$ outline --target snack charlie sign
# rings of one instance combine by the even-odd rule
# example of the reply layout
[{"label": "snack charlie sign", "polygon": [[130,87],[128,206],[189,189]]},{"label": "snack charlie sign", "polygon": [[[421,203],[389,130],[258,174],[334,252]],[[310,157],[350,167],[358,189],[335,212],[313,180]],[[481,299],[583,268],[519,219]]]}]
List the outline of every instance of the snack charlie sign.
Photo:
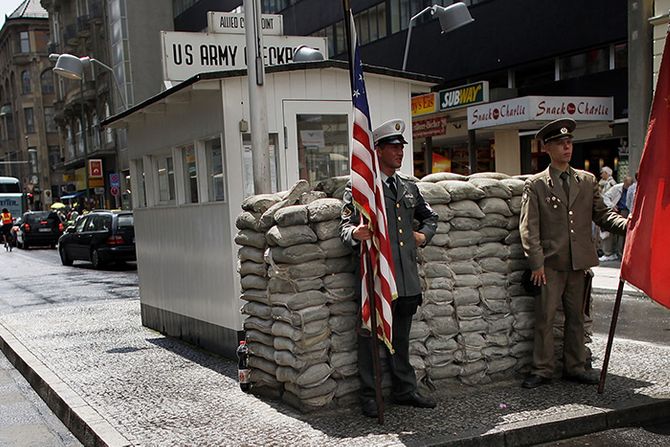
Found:
[{"label": "snack charlie sign", "polygon": [[[218,12],[210,11],[208,14],[208,32],[213,33],[245,34],[245,30],[244,25],[245,19],[243,14],[224,12]],[[283,15],[263,14],[260,23],[262,31],[264,35],[283,35]]]},{"label": "snack charlie sign", "polygon": [[474,106],[468,108],[468,130],[532,121],[550,121],[555,119],[567,117],[580,121],[611,121],[613,117],[613,97],[562,97],[528,96],[519,98]]},{"label": "snack charlie sign", "polygon": [[[216,34],[162,31],[161,36],[163,48],[163,60],[164,80],[169,81],[183,81],[198,73],[227,70],[246,69],[246,39],[244,34]],[[328,58],[326,41],[325,37],[277,36],[272,35],[263,37],[264,45],[264,58],[266,66],[284,64],[292,62],[294,49],[301,45],[305,45],[321,51],[325,58]]]}]

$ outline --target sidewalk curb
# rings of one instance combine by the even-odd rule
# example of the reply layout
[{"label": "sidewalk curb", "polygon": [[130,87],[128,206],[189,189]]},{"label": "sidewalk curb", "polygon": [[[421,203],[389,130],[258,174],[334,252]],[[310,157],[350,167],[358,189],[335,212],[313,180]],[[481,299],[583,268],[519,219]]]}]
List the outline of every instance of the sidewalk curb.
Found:
[{"label": "sidewalk curb", "polygon": [[47,405],[80,442],[86,446],[101,447],[125,447],[133,445],[94,409],[42,362],[30,352],[30,350],[17,339],[6,326],[0,323],[0,348],[10,362],[26,379],[32,387]]},{"label": "sidewalk curb", "polygon": [[[592,287],[592,293],[605,294],[605,295],[610,294],[614,297],[616,296],[617,290],[616,288],[612,289],[613,288],[606,288]],[[623,294],[636,297],[646,297],[647,295],[643,292],[635,290],[624,290]]]},{"label": "sidewalk curb", "polygon": [[[670,414],[670,399],[652,398],[649,402],[634,403],[611,409],[586,409],[551,415],[542,419],[536,419],[499,426],[486,433],[476,431],[455,436],[426,436],[422,439],[405,442],[408,447],[496,447],[529,446],[541,443],[546,443],[616,428],[636,426],[646,423],[655,423]],[[8,359],[27,380],[49,407],[71,432],[86,446],[128,447],[133,444],[129,441],[76,393],[14,336],[6,326],[0,323],[0,348]]]}]

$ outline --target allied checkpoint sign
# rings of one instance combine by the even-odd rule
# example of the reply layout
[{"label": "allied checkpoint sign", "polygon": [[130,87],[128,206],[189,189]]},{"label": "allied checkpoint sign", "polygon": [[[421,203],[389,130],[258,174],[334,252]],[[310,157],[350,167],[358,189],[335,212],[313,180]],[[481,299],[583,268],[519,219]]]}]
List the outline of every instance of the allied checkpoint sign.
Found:
[{"label": "allied checkpoint sign", "polygon": [[[246,69],[247,65],[246,56],[246,38],[244,34],[200,33],[176,32],[161,31],[161,37],[163,48],[163,60],[164,80],[175,82],[183,81],[199,73],[206,72]],[[324,59],[328,59],[328,51],[327,42],[325,37],[267,35],[263,37],[264,45],[264,58],[266,66],[286,64],[292,62],[294,50],[299,46],[304,45],[317,49],[324,55]]]},{"label": "allied checkpoint sign", "polygon": [[[208,33],[226,33],[245,34],[245,19],[244,14],[226,12],[210,11],[208,14]],[[283,35],[283,16],[280,14],[263,14],[261,17],[261,28],[264,35]]]}]

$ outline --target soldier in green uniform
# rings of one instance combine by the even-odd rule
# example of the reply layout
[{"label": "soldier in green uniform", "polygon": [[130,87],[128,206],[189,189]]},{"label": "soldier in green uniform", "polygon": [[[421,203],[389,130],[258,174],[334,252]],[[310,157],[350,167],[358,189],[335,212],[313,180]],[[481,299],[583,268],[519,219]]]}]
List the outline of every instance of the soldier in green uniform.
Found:
[{"label": "soldier in green uniform", "polygon": [[[425,245],[435,234],[437,223],[437,215],[424,200],[415,183],[406,176],[395,171],[401,167],[405,140],[403,136],[405,125],[401,119],[386,121],[372,132],[383,183],[384,199],[388,225],[388,231],[392,253],[398,297],[393,304],[393,323],[392,342],[395,353],[388,356],[393,385],[393,400],[396,404],[427,408],[435,408],[435,402],[419,394],[414,370],[409,361],[409,336],[412,318],[422,300],[417,261],[417,247]],[[359,330],[358,345],[358,363],[361,386],[361,402],[363,415],[377,418],[377,409],[375,401],[375,387],[370,336],[368,331]],[[352,203],[351,183],[344,193],[340,229],[341,239],[358,253],[361,241],[371,239],[371,233]],[[418,226],[414,227],[414,221],[418,221]]]},{"label": "soldier in green uniform", "polygon": [[560,119],[551,122],[540,129],[536,135],[551,158],[551,164],[547,169],[527,180],[524,189],[519,228],[522,242],[531,270],[531,281],[542,289],[536,301],[535,330],[532,370],[521,386],[527,388],[533,388],[550,382],[554,372],[554,345],[552,328],[557,307],[562,302],[565,316],[563,364],[563,378],[581,383],[596,384],[599,380],[599,371],[585,369],[586,359],[584,333],[584,303],[585,275],[589,268],[599,264],[591,229],[591,221],[613,233],[625,234],[627,223],[625,219],[608,209],[601,197],[597,179],[589,172],[573,169],[569,164],[573,152],[572,133],[577,124],[571,119]]}]

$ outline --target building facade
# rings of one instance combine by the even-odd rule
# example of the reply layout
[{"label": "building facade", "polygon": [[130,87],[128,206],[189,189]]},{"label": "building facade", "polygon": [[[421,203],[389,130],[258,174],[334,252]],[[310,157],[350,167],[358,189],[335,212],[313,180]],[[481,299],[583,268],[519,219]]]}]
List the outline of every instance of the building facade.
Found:
[{"label": "building facade", "polygon": [[[56,89],[55,113],[60,133],[61,156],[64,173],[61,196],[75,198],[89,194],[91,207],[130,208],[131,204],[127,142],[125,130],[102,129],[101,121],[162,90],[162,74],[160,68],[160,30],[172,29],[172,10],[170,0],[148,0],[139,2],[122,0],[41,0],[42,6],[49,11],[51,35],[50,52],[94,58],[112,70],[92,62],[84,71],[84,79],[80,81],[57,78]],[[100,176],[89,176],[89,184],[85,185],[85,165],[92,160],[100,160],[103,168]],[[118,188],[111,188],[112,175],[121,181]]]},{"label": "building facade", "polygon": [[62,174],[57,167],[60,157],[58,138],[58,129],[55,123],[54,97],[54,78],[48,58],[49,23],[46,10],[42,8],[37,0],[25,0],[8,16],[0,32],[0,175],[19,178],[28,197],[29,206],[33,209],[48,208],[58,191],[59,178]]}]

